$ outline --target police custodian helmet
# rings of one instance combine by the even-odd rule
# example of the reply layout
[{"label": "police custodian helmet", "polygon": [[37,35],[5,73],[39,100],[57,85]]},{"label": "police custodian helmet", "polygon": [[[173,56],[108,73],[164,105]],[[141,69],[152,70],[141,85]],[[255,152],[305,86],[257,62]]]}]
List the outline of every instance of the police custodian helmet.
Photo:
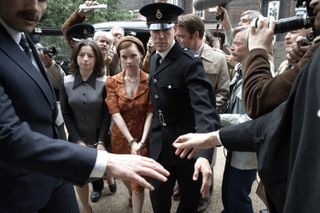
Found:
[{"label": "police custodian helmet", "polygon": [[78,41],[84,39],[92,38],[94,34],[94,30],[95,30],[93,26],[89,24],[83,23],[77,23],[79,24],[75,24],[68,28],[67,32],[66,30],[66,36],[70,39],[74,39],[72,40]]},{"label": "police custodian helmet", "polygon": [[161,30],[168,29],[174,27],[177,22],[178,18],[178,16],[182,14],[184,10],[178,6],[168,3],[153,3],[144,6],[139,10],[140,14],[146,17],[147,21],[148,28],[151,30]]}]

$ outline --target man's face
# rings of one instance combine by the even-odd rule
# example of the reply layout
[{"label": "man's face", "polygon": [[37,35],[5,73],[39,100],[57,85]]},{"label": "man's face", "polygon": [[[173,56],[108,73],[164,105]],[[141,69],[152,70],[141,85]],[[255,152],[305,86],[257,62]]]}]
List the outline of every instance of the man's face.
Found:
[{"label": "man's face", "polygon": [[46,9],[47,5],[46,0],[0,0],[0,16],[7,25],[14,29],[18,31],[30,33],[38,24]]},{"label": "man's face", "polygon": [[174,40],[175,30],[175,28],[168,28],[170,29],[160,30],[150,30],[150,31],[152,42],[155,48],[158,52],[163,52],[169,49],[171,46]]},{"label": "man's face", "polygon": [[181,46],[185,48],[196,49],[195,35],[194,34],[192,35],[188,32],[187,31],[185,28],[179,26],[177,27],[176,28],[176,38],[178,42],[179,42]]},{"label": "man's face", "polygon": [[320,0],[312,0],[310,3],[310,7],[313,8],[313,12],[315,16],[315,21],[314,25],[316,30],[319,31],[320,31]]},{"label": "man's face", "polygon": [[112,35],[114,39],[114,42],[116,45],[119,40],[120,39],[124,36],[123,32],[119,29],[113,29],[112,31]]},{"label": "man's face", "polygon": [[303,36],[303,37],[307,36],[310,31],[310,29],[301,29],[299,30],[295,30],[288,32],[285,36],[285,47],[287,51],[291,48],[291,47],[296,41],[299,36]]},{"label": "man's face", "polygon": [[109,49],[113,44],[113,40],[112,39],[114,38],[110,38],[104,35],[102,35],[98,37],[95,41],[96,43],[99,47],[102,53],[105,55],[108,53]]},{"label": "man's face", "polygon": [[232,45],[230,48],[230,50],[231,54],[236,62],[240,62],[241,63],[246,54],[248,54],[249,51],[247,46],[247,42],[246,37],[247,33],[246,29],[235,34]]},{"label": "man's face", "polygon": [[238,26],[243,26],[252,24],[251,23],[252,19],[250,19],[248,15],[244,15],[240,17],[240,22],[239,20]]}]

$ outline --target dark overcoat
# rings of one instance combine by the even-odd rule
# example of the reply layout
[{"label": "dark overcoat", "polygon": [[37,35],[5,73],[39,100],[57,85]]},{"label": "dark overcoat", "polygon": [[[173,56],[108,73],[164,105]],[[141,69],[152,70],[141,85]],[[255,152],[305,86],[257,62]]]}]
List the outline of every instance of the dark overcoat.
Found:
[{"label": "dark overcoat", "polygon": [[294,84],[287,102],[280,105],[272,112],[256,119],[242,124],[221,129],[220,132],[220,137],[223,144],[227,149],[242,151],[251,151],[256,150],[258,153],[258,170],[269,200],[271,213],[299,213],[303,212],[308,213],[319,212],[320,206],[320,154],[319,156],[320,148],[320,74],[319,69],[320,49],[318,48],[309,62],[301,71]]}]

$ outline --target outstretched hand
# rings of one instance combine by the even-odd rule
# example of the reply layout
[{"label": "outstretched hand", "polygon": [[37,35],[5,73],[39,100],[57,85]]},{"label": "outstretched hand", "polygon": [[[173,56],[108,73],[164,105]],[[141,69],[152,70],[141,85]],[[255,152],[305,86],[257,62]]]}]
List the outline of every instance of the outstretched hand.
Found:
[{"label": "outstretched hand", "polygon": [[218,146],[222,145],[221,144],[220,140],[218,138],[218,131],[214,131],[216,132],[204,133],[191,133],[180,136],[173,142],[173,146],[177,149],[175,153],[177,155],[181,157],[179,158],[183,158],[188,155],[187,159],[189,159],[193,158],[196,153],[197,153],[198,149],[205,149],[212,148]]},{"label": "outstretched hand", "polygon": [[150,190],[154,190],[153,186],[144,178],[149,177],[157,179],[164,182],[167,180],[167,176],[169,176],[169,172],[165,168],[155,161],[153,159],[137,155],[123,154],[116,154],[108,153],[108,160],[106,172],[107,175],[125,180],[133,180],[142,186]]}]

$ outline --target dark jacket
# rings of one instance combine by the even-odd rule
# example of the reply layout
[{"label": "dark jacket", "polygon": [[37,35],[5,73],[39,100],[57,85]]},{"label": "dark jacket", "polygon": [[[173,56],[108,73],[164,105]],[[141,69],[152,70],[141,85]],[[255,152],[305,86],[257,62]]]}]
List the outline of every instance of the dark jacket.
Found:
[{"label": "dark jacket", "polygon": [[224,128],[220,130],[220,137],[223,144],[227,149],[236,150],[254,150],[258,151],[258,172],[265,187],[272,213],[298,213],[302,212],[309,213],[318,212],[320,208],[320,186],[319,182],[320,178],[319,154],[320,146],[319,140],[320,136],[320,74],[319,69],[320,49],[318,48],[308,64],[302,69],[295,82],[292,88],[288,101],[283,103],[270,113],[251,121],[235,126]]},{"label": "dark jacket", "polygon": [[[95,163],[96,155],[96,150],[78,148],[81,146],[71,145],[64,141],[60,141],[52,139],[58,137],[55,130],[56,106],[56,101],[55,96],[44,69],[37,54],[33,55],[40,69],[38,71],[30,60],[1,25],[0,26],[0,120],[0,212],[7,212],[6,205],[12,213],[16,203],[22,204],[29,207],[35,200],[39,200],[46,196],[50,195],[55,185],[59,180],[48,176],[49,175],[70,180],[79,184],[84,184],[88,177]],[[35,54],[36,51],[29,38],[29,44]],[[27,209],[20,209],[19,212],[28,211],[32,211],[32,208]],[[27,170],[39,172],[46,175],[42,175],[38,173],[28,172]],[[75,166],[81,161],[81,167]],[[81,149],[82,154],[79,153]]]}]

